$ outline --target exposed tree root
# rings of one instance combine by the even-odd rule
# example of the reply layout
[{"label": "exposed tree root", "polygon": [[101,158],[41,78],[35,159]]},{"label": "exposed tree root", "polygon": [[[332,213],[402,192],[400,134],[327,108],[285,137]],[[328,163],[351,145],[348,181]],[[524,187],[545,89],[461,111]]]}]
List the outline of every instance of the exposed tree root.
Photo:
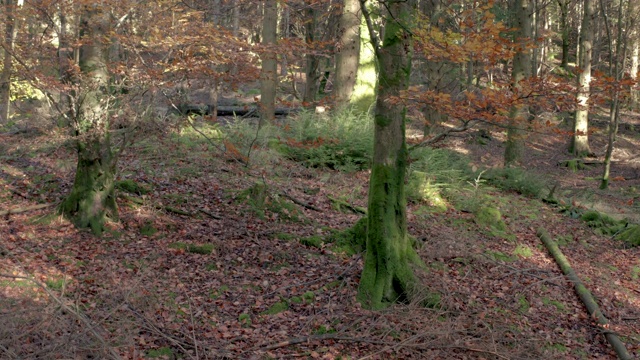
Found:
[{"label": "exposed tree root", "polygon": [[606,339],[611,345],[620,359],[625,360],[629,360],[633,358],[626,349],[625,345],[616,334],[606,329],[609,323],[609,321],[602,313],[595,299],[577,275],[571,266],[568,260],[563,254],[555,242],[550,237],[545,229],[541,228],[537,232],[538,236],[547,248],[562,271],[573,284],[576,292],[584,304],[591,318],[595,320],[601,326]]}]

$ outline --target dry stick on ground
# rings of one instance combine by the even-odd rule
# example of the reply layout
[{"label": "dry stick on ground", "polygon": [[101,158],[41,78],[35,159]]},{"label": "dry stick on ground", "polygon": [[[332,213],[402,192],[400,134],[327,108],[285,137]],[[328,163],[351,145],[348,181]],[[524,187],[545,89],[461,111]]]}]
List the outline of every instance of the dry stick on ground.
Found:
[{"label": "dry stick on ground", "polygon": [[310,204],[309,204],[297,199],[285,192],[281,192],[280,195],[290,200],[296,204],[305,208],[318,212],[322,212],[322,210]]},{"label": "dry stick on ground", "polygon": [[28,207],[11,209],[3,211],[0,211],[0,216],[5,216],[5,215],[22,213],[41,209],[53,206],[56,204],[38,204],[40,205],[30,206]]},{"label": "dry stick on ground", "polygon": [[606,329],[609,322],[607,318],[602,313],[596,301],[593,296],[577,275],[571,266],[568,260],[563,254],[554,240],[551,239],[545,229],[541,228],[537,232],[538,236],[547,248],[560,268],[570,281],[573,282],[575,290],[587,309],[591,318],[595,319],[600,326],[601,326],[607,340],[611,345],[620,359],[625,360],[634,359],[627,350],[624,344],[616,334]]}]

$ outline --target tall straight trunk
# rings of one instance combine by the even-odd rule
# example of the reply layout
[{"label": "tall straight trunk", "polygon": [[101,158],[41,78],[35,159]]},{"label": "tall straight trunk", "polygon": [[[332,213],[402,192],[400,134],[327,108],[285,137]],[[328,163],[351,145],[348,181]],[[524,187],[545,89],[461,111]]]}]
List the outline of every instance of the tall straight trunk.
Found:
[{"label": "tall straight trunk", "polygon": [[[512,85],[517,93],[521,88],[521,82],[526,78],[531,76],[531,70],[532,62],[531,53],[528,49],[528,43],[531,39],[532,33],[532,7],[531,0],[516,0],[514,4],[517,33],[517,51],[513,61],[512,78]],[[507,131],[507,138],[504,158],[505,166],[519,165],[521,161],[524,151],[524,129],[528,120],[529,111],[527,106],[523,104],[516,104],[510,109],[510,113]]]},{"label": "tall straight trunk", "polygon": [[117,219],[117,210],[114,189],[116,158],[111,147],[109,133],[108,96],[105,92],[110,77],[107,69],[108,47],[107,40],[111,23],[109,15],[100,5],[85,5],[81,19],[81,40],[79,66],[81,74],[77,80],[80,89],[76,97],[75,126],[78,156],[78,161],[74,184],[70,194],[61,204],[60,211],[79,228],[90,228],[94,234],[101,234],[106,218]]},{"label": "tall straight trunk", "polygon": [[16,10],[16,2],[12,0],[4,0],[5,24],[4,43],[5,47],[2,71],[0,75],[0,124],[9,122],[10,113],[11,81],[11,76],[13,69],[13,54],[17,29],[16,18],[15,14]]},{"label": "tall straight trunk", "polygon": [[[303,97],[303,103],[307,104],[307,106],[314,107],[318,92],[320,75],[319,71],[320,59],[318,55],[311,51],[306,54],[306,70],[305,68],[306,80],[305,89]],[[316,37],[317,19],[318,15],[313,1],[306,0],[305,3],[305,11],[306,15],[305,24],[305,40],[308,47],[313,48]]]},{"label": "tall straight trunk", "polygon": [[[366,20],[363,15],[360,25],[360,50],[358,68],[356,78],[356,83],[351,98],[351,105],[356,112],[367,113],[375,102],[376,94],[377,71],[376,66],[376,57],[372,46],[370,34]],[[378,4],[366,0],[364,1],[360,0],[361,8],[367,9],[368,7],[375,8]],[[379,29],[375,29],[377,32]]]},{"label": "tall straight trunk", "polygon": [[359,0],[344,0],[342,13],[340,18],[339,31],[339,50],[336,56],[336,73],[334,90],[336,107],[338,110],[343,109],[349,104],[354,89],[358,67],[360,48],[360,21]]},{"label": "tall straight trunk", "polygon": [[277,56],[275,48],[277,40],[277,0],[266,0],[264,3],[264,13],[262,35],[262,43],[264,46],[262,58],[261,81],[260,126],[267,122],[272,122],[275,116],[275,102],[277,82]]},{"label": "tall straight trunk", "polygon": [[[631,62],[630,69],[630,75],[633,80],[636,81],[638,80],[638,74],[640,61],[640,35],[638,31],[634,29],[633,33],[632,48]],[[637,110],[640,103],[640,92],[635,86],[630,89],[630,93],[631,107]]]},{"label": "tall straight trunk", "polygon": [[588,121],[590,90],[591,72],[592,54],[594,34],[593,24],[596,14],[596,0],[584,0],[584,13],[580,35],[580,52],[578,82],[578,90],[576,98],[578,106],[575,113],[573,134],[569,148],[569,152],[577,156],[585,156],[591,154],[588,135]]},{"label": "tall straight trunk", "polygon": [[[386,18],[382,43],[378,41],[375,33],[371,33],[377,58],[380,65],[378,88],[378,96],[375,106],[374,154],[369,189],[366,255],[357,298],[367,308],[381,308],[392,302],[408,300],[416,281],[410,264],[420,262],[407,234],[406,201],[404,185],[408,154],[405,138],[405,119],[406,109],[402,102],[390,101],[408,87],[411,67],[412,45],[411,37],[408,32],[411,27],[412,7],[407,0],[388,0],[386,4],[390,15]],[[363,14],[371,26],[369,13],[364,10]],[[364,5],[364,0],[359,1]]]},{"label": "tall straight trunk", "polygon": [[560,9],[560,30],[562,33],[562,60],[559,66],[565,69],[569,66],[569,22],[568,24],[569,16],[569,0],[558,0],[558,6]]},{"label": "tall straight trunk", "polygon": [[[612,74],[616,82],[619,82],[622,78],[626,63],[626,56],[629,38],[628,35],[630,29],[634,28],[635,22],[631,16],[627,16],[625,21],[623,7],[624,3],[621,1],[619,5],[617,22],[618,26],[616,43],[615,48],[615,56],[613,52],[613,45],[610,36],[610,57],[614,61],[610,65]],[[602,180],[600,186],[601,189],[607,189],[609,182],[611,161],[615,140],[617,135],[620,112],[620,94],[617,88],[613,90],[613,95],[611,101],[608,140],[607,148],[604,161],[604,168]],[[628,5],[628,13],[633,14],[634,7],[629,0]],[[625,22],[624,31],[621,24]]]}]

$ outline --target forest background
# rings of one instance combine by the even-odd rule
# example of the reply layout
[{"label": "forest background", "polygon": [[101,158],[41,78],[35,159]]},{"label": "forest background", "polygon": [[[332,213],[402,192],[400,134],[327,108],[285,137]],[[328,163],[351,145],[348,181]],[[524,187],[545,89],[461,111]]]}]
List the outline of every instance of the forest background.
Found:
[{"label": "forest background", "polygon": [[631,0],[444,0],[380,1],[350,0],[38,1],[4,0],[0,102],[0,304],[0,353],[8,359],[47,358],[355,358],[632,358],[640,353],[639,223],[638,127],[639,6]]}]

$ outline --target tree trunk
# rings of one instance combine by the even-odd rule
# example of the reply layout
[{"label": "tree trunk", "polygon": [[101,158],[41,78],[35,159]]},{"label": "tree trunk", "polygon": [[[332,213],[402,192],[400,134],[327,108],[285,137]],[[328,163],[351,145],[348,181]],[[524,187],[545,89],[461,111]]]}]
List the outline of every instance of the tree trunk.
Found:
[{"label": "tree trunk", "polygon": [[108,38],[110,23],[108,14],[98,5],[86,5],[83,10],[81,25],[81,38],[84,40],[81,45],[79,66],[81,74],[78,80],[81,89],[76,100],[78,105],[75,118],[75,128],[77,136],[78,162],[74,184],[70,194],[61,204],[60,211],[79,228],[90,228],[97,236],[103,231],[106,218],[117,219],[117,213],[114,189],[114,178],[116,161],[110,142],[106,87],[109,79],[106,63],[108,54]]},{"label": "tree trunk", "polygon": [[[351,99],[351,104],[355,111],[364,113],[368,112],[375,101],[377,75],[376,64],[376,57],[372,47],[370,34],[366,23],[366,19],[362,17],[360,25],[360,48],[359,61],[355,84]],[[369,1],[364,1],[360,0],[361,8],[376,5],[369,5]]]},{"label": "tree trunk", "polygon": [[339,28],[340,33],[339,50],[336,56],[336,79],[334,88],[336,108],[338,110],[344,109],[349,104],[354,89],[358,67],[360,48],[360,21],[359,0],[344,0],[343,11],[341,15]]},{"label": "tree trunk", "polygon": [[6,47],[4,54],[2,73],[0,75],[0,124],[6,123],[9,121],[10,113],[11,81],[11,76],[13,69],[13,54],[17,29],[16,18],[15,14],[16,10],[16,3],[12,0],[5,0],[4,13],[5,11],[5,26],[4,43]]},{"label": "tree trunk", "polygon": [[[306,76],[306,80],[305,89],[303,97],[303,102],[307,107],[315,108],[315,102],[318,94],[320,74],[319,69],[320,60],[318,55],[311,51],[306,54],[306,68],[305,72]],[[306,9],[305,30],[305,38],[307,46],[311,49],[314,45],[316,39],[317,13],[313,3],[306,1],[305,4]]]},{"label": "tree trunk", "polygon": [[588,139],[588,121],[591,73],[592,51],[594,34],[593,23],[596,13],[596,5],[595,0],[584,0],[584,13],[580,35],[580,51],[578,83],[578,92],[576,98],[578,105],[575,113],[574,124],[574,132],[569,148],[569,152],[579,157],[588,156],[591,152]]},{"label": "tree trunk", "polygon": [[264,14],[262,34],[262,43],[264,46],[262,58],[261,83],[261,111],[260,126],[267,122],[272,122],[274,118],[276,90],[277,84],[277,56],[275,48],[277,40],[277,0],[266,0],[264,3]]},{"label": "tree trunk", "polygon": [[560,11],[560,24],[562,43],[562,47],[561,68],[568,69],[569,51],[569,45],[570,47],[569,36],[568,11],[568,5],[570,0],[558,0],[558,3]]},{"label": "tree trunk", "polygon": [[[513,61],[512,80],[513,88],[517,93],[521,88],[520,82],[531,75],[531,53],[528,49],[528,43],[531,39],[532,31],[532,8],[530,0],[516,0],[514,5],[515,9],[517,34],[516,54]],[[524,128],[528,120],[528,107],[523,104],[514,104],[510,110],[504,159],[506,167],[520,164],[524,150]]]},{"label": "tree trunk", "polygon": [[[390,14],[384,24],[384,37],[380,48],[377,41],[373,40],[376,57],[380,65],[380,74],[378,86],[378,97],[375,107],[374,155],[370,180],[366,253],[364,267],[359,287],[358,300],[367,308],[381,308],[392,302],[408,300],[416,281],[410,264],[420,262],[407,234],[406,201],[404,186],[408,155],[405,138],[405,117],[406,109],[402,102],[389,101],[408,87],[411,64],[412,47],[411,36],[407,33],[412,17],[412,6],[405,0],[389,0],[386,4]],[[364,17],[369,19],[369,12],[363,11]],[[370,33],[374,40],[377,35]],[[362,6],[365,0],[360,0]]]}]

